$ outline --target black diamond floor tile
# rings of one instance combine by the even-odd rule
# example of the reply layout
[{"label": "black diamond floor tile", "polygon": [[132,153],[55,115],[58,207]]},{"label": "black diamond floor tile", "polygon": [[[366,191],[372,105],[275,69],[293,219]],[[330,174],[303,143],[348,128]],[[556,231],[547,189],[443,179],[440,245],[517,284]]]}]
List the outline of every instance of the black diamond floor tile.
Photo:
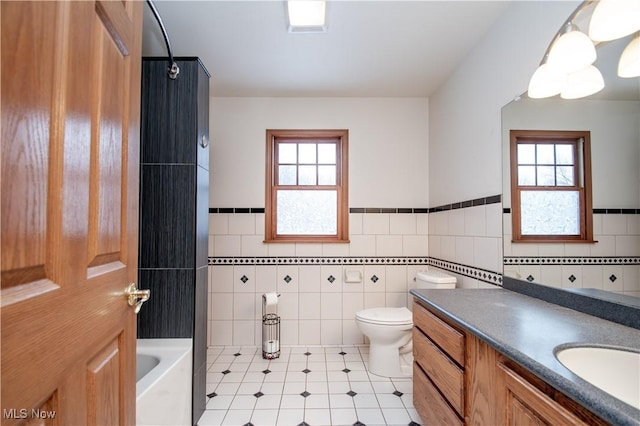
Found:
[{"label": "black diamond floor tile", "polygon": [[399,397],[400,397],[404,394],[403,393],[397,390],[393,392],[393,394]]},{"label": "black diamond floor tile", "polygon": [[250,422],[243,425],[244,426],[255,426]]},{"label": "black diamond floor tile", "polygon": [[239,353],[232,354],[236,357],[241,355],[242,354],[238,352]]},{"label": "black diamond floor tile", "polygon": [[359,421],[355,422],[352,426],[366,426],[365,424]]},{"label": "black diamond floor tile", "polygon": [[305,356],[309,356],[312,354],[309,352],[305,352],[304,354]]},{"label": "black diamond floor tile", "polygon": [[252,394],[257,398],[259,398],[265,395],[263,393],[259,391],[260,392],[256,392],[258,393]]},{"label": "black diamond floor tile", "polygon": [[305,398],[311,395],[309,392],[305,391],[300,394],[300,395],[304,397]]},{"label": "black diamond floor tile", "polygon": [[226,370],[221,372],[223,373],[221,374],[225,375],[231,373],[231,372],[230,370]]},{"label": "black diamond floor tile", "polygon": [[309,424],[303,421],[303,422],[297,425],[298,426],[310,426]]},{"label": "black diamond floor tile", "polygon": [[271,371],[268,369],[266,369],[261,372],[265,374],[265,375],[270,373]]},{"label": "black diamond floor tile", "polygon": [[207,394],[207,397],[212,398],[217,396],[217,393],[213,392],[209,394]]},{"label": "black diamond floor tile", "polygon": [[351,370],[346,368],[342,370],[344,373],[348,373],[352,371]]},{"label": "black diamond floor tile", "polygon": [[302,372],[306,374],[307,374],[311,372],[311,370],[307,369],[302,370]]},{"label": "black diamond floor tile", "polygon": [[342,351],[338,354],[343,356],[347,354],[346,352]]},{"label": "black diamond floor tile", "polygon": [[346,393],[346,394],[352,397],[356,396],[357,394],[357,393],[351,390]]},{"label": "black diamond floor tile", "polygon": [[413,421],[412,421],[407,425],[410,426],[421,426],[420,424]]}]

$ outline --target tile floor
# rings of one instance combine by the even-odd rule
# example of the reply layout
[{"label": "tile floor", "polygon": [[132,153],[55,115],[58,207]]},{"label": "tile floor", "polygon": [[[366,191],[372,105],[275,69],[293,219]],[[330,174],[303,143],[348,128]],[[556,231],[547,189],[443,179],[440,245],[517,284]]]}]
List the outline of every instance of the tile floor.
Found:
[{"label": "tile floor", "polygon": [[367,372],[368,346],[296,346],[282,348],[280,357],[272,360],[264,360],[258,347],[212,347],[208,348],[207,401],[206,410],[198,422],[199,426],[230,425],[243,426],[269,426],[284,425],[289,426],[350,425],[359,426],[388,425],[419,426],[422,422],[413,406],[412,378],[392,379],[376,376]]}]

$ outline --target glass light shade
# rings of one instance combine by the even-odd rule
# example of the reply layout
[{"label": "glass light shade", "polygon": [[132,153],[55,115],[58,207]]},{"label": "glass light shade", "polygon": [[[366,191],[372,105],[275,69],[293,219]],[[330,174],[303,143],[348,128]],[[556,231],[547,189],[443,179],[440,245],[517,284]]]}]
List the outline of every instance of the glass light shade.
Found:
[{"label": "glass light shade", "polygon": [[578,30],[573,29],[565,33],[553,43],[547,61],[548,65],[557,69],[561,72],[570,73],[580,70],[594,63],[597,56],[595,46],[589,37],[585,34]]},{"label": "glass light shade", "polygon": [[624,50],[620,58],[618,66],[618,76],[625,78],[640,77],[640,35],[634,37]]},{"label": "glass light shade", "polygon": [[535,99],[551,97],[559,94],[564,86],[566,79],[566,74],[558,72],[557,70],[550,67],[545,62],[537,68],[530,80],[528,90],[528,96]]},{"label": "glass light shade", "polygon": [[296,27],[303,29],[306,28],[316,28],[320,30],[325,27],[326,4],[325,1],[313,0],[291,0],[287,2],[287,7],[290,29],[295,31]]},{"label": "glass light shade", "polygon": [[561,93],[561,97],[564,99],[577,99],[592,95],[598,92],[604,88],[604,83],[603,76],[595,66],[591,65],[581,70],[568,75],[566,84]]},{"label": "glass light shade", "polygon": [[608,41],[621,38],[640,30],[640,1],[636,0],[600,0],[596,6],[590,21],[589,32],[590,38],[595,41]]}]

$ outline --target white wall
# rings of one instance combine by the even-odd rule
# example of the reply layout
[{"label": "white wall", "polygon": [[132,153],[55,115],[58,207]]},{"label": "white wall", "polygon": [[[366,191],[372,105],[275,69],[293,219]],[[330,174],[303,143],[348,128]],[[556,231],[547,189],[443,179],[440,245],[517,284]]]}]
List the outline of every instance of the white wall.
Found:
[{"label": "white wall", "polygon": [[215,207],[264,207],[265,173],[265,129],[349,129],[349,171],[350,207],[428,207],[428,100],[424,98],[211,98],[211,129],[210,206]]},{"label": "white wall", "polygon": [[446,83],[430,99],[429,157],[429,203],[434,206],[502,193],[501,156],[501,108],[516,96],[526,91],[529,79],[538,65],[546,49],[559,27],[580,2],[572,1],[535,1],[529,2],[514,1],[505,13]]}]

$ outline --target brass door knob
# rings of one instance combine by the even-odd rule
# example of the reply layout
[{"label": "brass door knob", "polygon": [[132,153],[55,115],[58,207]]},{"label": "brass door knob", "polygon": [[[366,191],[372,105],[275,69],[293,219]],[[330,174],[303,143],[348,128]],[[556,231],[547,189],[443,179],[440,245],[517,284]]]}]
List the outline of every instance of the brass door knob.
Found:
[{"label": "brass door knob", "polygon": [[131,283],[125,290],[125,297],[127,297],[128,302],[129,306],[135,306],[135,313],[138,314],[142,306],[142,304],[150,298],[150,289],[142,290],[138,289],[136,283]]}]

